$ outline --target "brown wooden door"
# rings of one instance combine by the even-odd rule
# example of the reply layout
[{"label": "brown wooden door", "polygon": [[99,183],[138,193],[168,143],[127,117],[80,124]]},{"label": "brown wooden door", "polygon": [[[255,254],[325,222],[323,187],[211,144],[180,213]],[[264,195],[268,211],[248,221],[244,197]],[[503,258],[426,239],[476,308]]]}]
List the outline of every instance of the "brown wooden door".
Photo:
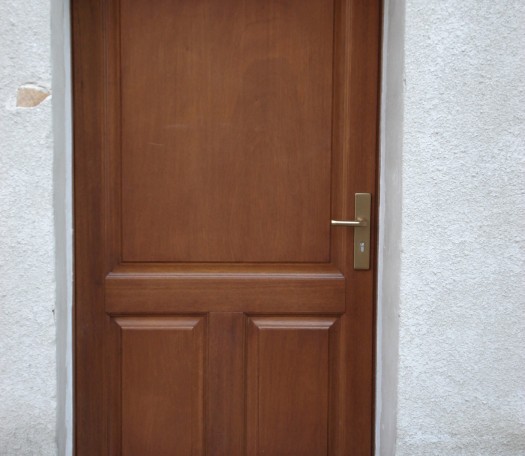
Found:
[{"label": "brown wooden door", "polygon": [[73,0],[75,237],[75,438],[77,455],[152,455],[265,456],[371,455],[372,449],[373,409],[374,270],[353,270],[353,229],[330,226],[330,219],[353,219],[355,192],[371,192],[376,203],[376,177],[380,0]]}]

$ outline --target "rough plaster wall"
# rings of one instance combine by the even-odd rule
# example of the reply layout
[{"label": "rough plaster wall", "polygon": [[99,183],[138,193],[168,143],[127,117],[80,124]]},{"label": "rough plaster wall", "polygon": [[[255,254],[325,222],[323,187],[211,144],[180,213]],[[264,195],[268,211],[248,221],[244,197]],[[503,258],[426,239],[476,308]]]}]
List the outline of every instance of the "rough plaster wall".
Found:
[{"label": "rough plaster wall", "polygon": [[55,296],[52,174],[53,159],[50,97],[34,108],[16,108],[17,88],[27,82],[49,88],[51,78],[49,8],[49,0],[0,0],[0,455],[56,455],[55,429],[56,388],[55,383],[55,326],[53,312]]},{"label": "rough plaster wall", "polygon": [[406,0],[406,13],[402,242],[400,316],[399,402],[397,456],[432,455],[525,455],[525,165],[525,2],[521,0]]}]

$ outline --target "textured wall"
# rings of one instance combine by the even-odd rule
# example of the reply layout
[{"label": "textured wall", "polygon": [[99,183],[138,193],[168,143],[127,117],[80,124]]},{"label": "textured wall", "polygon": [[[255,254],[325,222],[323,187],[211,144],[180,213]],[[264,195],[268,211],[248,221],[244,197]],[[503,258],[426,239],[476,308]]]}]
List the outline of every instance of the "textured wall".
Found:
[{"label": "textured wall", "polygon": [[525,455],[525,75],[525,2],[521,0],[406,0],[405,80],[402,172],[403,186],[398,415],[397,455],[512,455]]},{"label": "textured wall", "polygon": [[55,327],[53,314],[55,297],[52,175],[53,163],[51,120],[51,101],[49,97],[36,107],[16,107],[18,88],[26,83],[49,90],[51,77],[50,50],[49,1],[45,0],[0,0],[0,455],[56,455],[55,432],[56,389],[55,384]]}]

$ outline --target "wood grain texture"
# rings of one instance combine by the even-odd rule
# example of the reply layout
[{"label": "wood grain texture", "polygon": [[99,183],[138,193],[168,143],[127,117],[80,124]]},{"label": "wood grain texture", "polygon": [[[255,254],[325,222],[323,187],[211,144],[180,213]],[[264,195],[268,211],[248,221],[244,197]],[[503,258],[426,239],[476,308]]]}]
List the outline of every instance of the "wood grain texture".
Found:
[{"label": "wood grain texture", "polygon": [[206,447],[208,455],[221,456],[229,456],[242,455],[244,451],[245,421],[245,327],[245,314],[240,313],[210,313],[208,318],[209,328],[208,360],[207,375],[207,406]]},{"label": "wood grain texture", "polygon": [[357,271],[353,269],[353,232],[348,229],[341,244],[334,243],[333,248],[347,255],[338,255],[336,262],[347,280],[346,310],[341,319],[342,342],[339,361],[344,367],[344,374],[340,375],[341,389],[340,403],[345,405],[340,422],[342,439],[337,443],[340,447],[337,454],[350,455],[369,455],[373,453],[374,429],[375,302],[376,250],[378,193],[377,169],[380,55],[382,10],[380,1],[345,1],[338,4],[341,10],[336,16],[336,63],[335,67],[336,87],[342,87],[341,95],[337,97],[334,133],[338,139],[334,144],[334,151],[339,151],[340,182],[345,190],[334,193],[332,203],[333,217],[351,218],[354,213],[354,193],[359,192],[372,192],[373,213],[371,223],[372,267],[370,271]]},{"label": "wood grain texture", "polygon": [[335,322],[334,318],[257,317],[251,319],[248,323],[247,360],[247,456],[254,456],[262,454],[275,455],[290,455],[295,454],[309,456],[328,455],[330,423],[330,378],[338,374],[336,365],[331,363],[330,331]]},{"label": "wood grain texture", "polygon": [[279,268],[263,267],[248,269],[235,273],[216,267],[214,272],[156,273],[111,273],[106,280],[106,310],[112,314],[141,313],[219,312],[308,313],[328,313],[345,312],[345,281],[343,276],[333,268],[320,267],[317,271],[312,267],[309,272],[305,267],[295,272],[279,272]]},{"label": "wood grain texture", "polygon": [[205,323],[202,317],[135,318],[122,318],[115,320],[121,331],[121,424],[122,454],[129,456],[140,456],[147,455],[170,456],[175,454],[204,455],[204,391]]},{"label": "wood grain texture", "polygon": [[123,259],[129,261],[327,262],[329,257],[330,169],[332,86],[333,2],[322,0],[244,0],[156,1],[154,7],[142,0],[121,0],[122,66],[122,131]]},{"label": "wood grain texture", "polygon": [[104,295],[103,280],[108,271],[105,260],[106,247],[104,225],[105,214],[104,201],[104,181],[101,176],[104,160],[104,125],[106,121],[104,103],[99,102],[104,98],[106,83],[105,76],[105,50],[107,42],[104,32],[106,28],[104,9],[99,1],[86,1],[72,0],[73,83],[74,101],[74,208],[75,256],[74,361],[74,399],[75,417],[74,422],[75,454],[81,456],[101,455],[106,454],[107,430],[106,424],[107,386],[104,382],[93,382],[92,377],[104,378],[106,373],[105,342],[106,325],[108,320],[104,310]]}]

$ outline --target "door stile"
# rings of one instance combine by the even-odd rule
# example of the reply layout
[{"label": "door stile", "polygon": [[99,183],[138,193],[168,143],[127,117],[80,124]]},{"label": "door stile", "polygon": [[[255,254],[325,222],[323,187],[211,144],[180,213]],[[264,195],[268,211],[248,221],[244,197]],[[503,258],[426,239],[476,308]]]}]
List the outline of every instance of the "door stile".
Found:
[{"label": "door stile", "polygon": [[245,373],[245,363],[246,315],[241,312],[212,312],[208,315],[209,333],[207,372],[208,379],[206,393],[206,450],[208,455],[227,456],[234,454],[243,454],[245,446],[245,412],[246,408],[244,391],[246,382]]},{"label": "door stile", "polygon": [[107,393],[105,382],[100,380],[106,377],[106,350],[105,337],[107,326],[104,308],[104,279],[107,272],[107,260],[105,256],[105,181],[101,171],[104,166],[105,146],[104,134],[106,111],[102,105],[92,100],[104,98],[106,90],[105,73],[105,17],[100,2],[96,0],[72,0],[73,79],[74,146],[75,266],[74,335],[74,409],[75,413],[74,430],[75,454],[82,455],[107,454]]},{"label": "door stile", "polygon": [[[104,90],[104,157],[102,175],[104,186],[105,209],[104,214],[107,243],[105,247],[106,265],[106,278],[121,262],[121,172],[121,111],[120,70],[120,0],[103,1],[103,31],[105,43],[104,62],[105,81]],[[107,455],[122,454],[122,356],[123,352],[122,341],[123,329],[118,321],[118,316],[107,313],[107,291],[104,295],[104,317],[106,324],[104,338],[106,370],[108,377],[105,393],[105,401],[108,405],[107,418]]]},{"label": "door stile", "polygon": [[[333,183],[332,208],[332,219],[352,220],[354,212],[354,193],[372,193],[371,245],[376,246],[377,228],[375,217],[377,213],[377,177],[379,99],[378,95],[380,59],[381,1],[364,2],[344,0],[336,3],[340,13],[336,26],[334,80]],[[375,300],[374,289],[376,270],[375,248],[371,249],[371,270],[357,270],[353,269],[353,229],[332,227],[332,261],[342,272],[346,280],[346,311],[341,317],[341,348],[338,361],[341,367],[340,387],[335,389],[339,395],[339,401],[344,405],[338,429],[333,438],[335,455],[371,455],[373,451],[375,328]],[[352,438],[348,438],[351,429]]]}]

